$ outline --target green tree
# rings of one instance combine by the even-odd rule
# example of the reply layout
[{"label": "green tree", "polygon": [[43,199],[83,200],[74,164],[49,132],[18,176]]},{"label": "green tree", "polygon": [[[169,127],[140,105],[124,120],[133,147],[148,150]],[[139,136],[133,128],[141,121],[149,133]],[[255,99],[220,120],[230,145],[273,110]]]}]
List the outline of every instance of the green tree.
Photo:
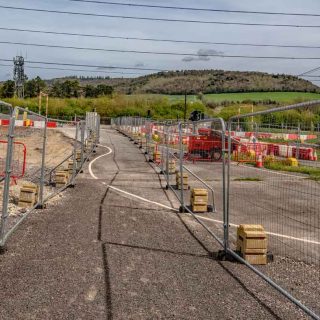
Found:
[{"label": "green tree", "polygon": [[8,81],[4,82],[1,88],[0,92],[1,98],[10,98],[14,97],[15,89],[15,82],[11,80],[6,80]]},{"label": "green tree", "polygon": [[61,97],[59,98],[63,97],[62,86],[60,82],[59,81],[55,81],[52,86],[50,94],[55,97]]},{"label": "green tree", "polygon": [[112,86],[107,85],[103,84],[99,84],[96,88],[97,94],[97,96],[112,95],[114,90]]},{"label": "green tree", "polygon": [[79,97],[80,93],[80,85],[78,80],[67,80],[62,83],[62,88],[63,96],[67,98],[75,97]]},{"label": "green tree", "polygon": [[97,93],[95,87],[91,85],[86,85],[84,88],[84,94],[86,98],[92,98],[97,96]]},{"label": "green tree", "polygon": [[46,84],[44,80],[42,80],[38,75],[36,78],[25,82],[25,97],[30,97],[30,98],[38,96],[40,92],[46,88]]},{"label": "green tree", "polygon": [[78,80],[65,80],[64,82],[60,82],[58,81],[54,82],[52,87],[51,90],[51,95],[55,97],[66,98],[79,97],[80,93],[80,85]]}]

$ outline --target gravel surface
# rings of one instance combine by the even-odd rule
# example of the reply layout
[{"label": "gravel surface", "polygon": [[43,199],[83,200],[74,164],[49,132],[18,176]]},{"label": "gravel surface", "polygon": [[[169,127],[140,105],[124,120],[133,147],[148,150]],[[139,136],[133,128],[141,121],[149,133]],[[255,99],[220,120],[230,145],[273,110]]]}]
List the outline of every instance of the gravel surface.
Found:
[{"label": "gravel surface", "polygon": [[[43,129],[16,127],[15,130],[15,142],[22,142],[26,147],[26,170],[23,177],[11,183],[8,208],[9,215],[6,226],[6,230],[9,231],[15,224],[27,211],[27,210],[18,206],[20,190],[24,183],[30,183],[39,184],[41,171],[42,153],[43,133]],[[65,159],[67,155],[72,153],[73,147],[73,141],[57,129],[48,129],[47,134],[46,160],[45,165],[45,173],[47,173],[58,164]],[[20,146],[16,146],[13,155],[13,160],[15,164],[13,167],[13,175],[17,172],[22,172],[23,161],[22,150]],[[44,191],[44,198],[55,192],[56,189],[50,186],[45,186]],[[2,166],[1,168],[4,172],[5,154],[0,152],[0,162]],[[0,185],[0,210],[2,210],[2,203],[3,189],[4,181]],[[61,196],[50,199],[49,203],[54,204]],[[0,151],[3,151],[3,146],[0,145]]]},{"label": "gravel surface", "polygon": [[[102,130],[101,143],[112,148],[114,152],[96,161],[91,167],[98,180],[92,179],[87,169],[77,181],[76,189],[69,189],[57,204],[52,204],[45,210],[38,211],[24,222],[8,243],[8,251],[0,257],[0,319],[234,319],[308,319],[298,309],[240,264],[226,261],[219,261],[215,258],[219,248],[217,244],[199,224],[189,217],[118,192],[107,185],[112,186],[170,207],[178,205],[172,193],[160,187],[163,182],[154,169],[146,161],[141,151],[126,138],[111,130]],[[267,267],[282,280],[287,269],[277,274],[281,264],[279,260]],[[98,148],[97,156],[103,155],[105,148]],[[316,303],[311,296],[310,300]]]}]

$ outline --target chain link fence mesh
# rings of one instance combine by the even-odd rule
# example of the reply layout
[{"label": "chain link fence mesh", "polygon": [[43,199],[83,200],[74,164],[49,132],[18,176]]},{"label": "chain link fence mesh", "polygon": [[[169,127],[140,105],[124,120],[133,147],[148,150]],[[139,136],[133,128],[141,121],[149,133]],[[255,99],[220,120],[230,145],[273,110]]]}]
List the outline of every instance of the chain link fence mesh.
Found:
[{"label": "chain link fence mesh", "polygon": [[[13,110],[10,105],[0,103],[1,109],[0,124],[0,133],[1,203],[0,247],[4,247],[9,237],[27,216],[36,209],[41,209],[57,194],[69,186],[74,186],[76,176],[80,172],[85,161],[94,153],[100,137],[100,116],[95,112],[87,114],[86,120],[74,120],[70,121],[54,119],[50,119],[23,108],[17,107]],[[3,111],[6,107],[8,112]]]},{"label": "chain link fence mesh", "polygon": [[[261,119],[249,115],[230,121],[227,130],[225,122],[221,119],[209,119],[193,122],[159,121],[128,117],[113,119],[113,126],[132,140],[145,152],[149,161],[153,162],[159,173],[164,174],[167,189],[172,190],[181,204],[180,211],[192,215],[221,245],[225,256],[234,258],[248,267],[303,310],[314,319],[319,319],[315,312],[320,313],[317,297],[319,293],[320,273],[319,247],[320,243],[319,186],[320,174],[317,164],[317,147],[306,145],[304,140],[313,138],[313,133],[298,126],[276,126],[271,123],[261,123]],[[261,266],[251,265],[237,249],[237,229],[240,224],[262,225],[266,231],[268,239],[268,260],[274,262]],[[207,207],[195,211],[193,189],[201,189],[207,191]],[[270,115],[270,119],[276,116]]]}]

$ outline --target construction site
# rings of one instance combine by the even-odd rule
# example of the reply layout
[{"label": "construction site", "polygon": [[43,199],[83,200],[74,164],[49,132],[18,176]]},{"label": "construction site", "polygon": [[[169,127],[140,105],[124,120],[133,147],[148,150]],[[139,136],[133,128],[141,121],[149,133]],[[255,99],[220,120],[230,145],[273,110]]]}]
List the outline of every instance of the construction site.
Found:
[{"label": "construction site", "polygon": [[[89,112],[85,119],[69,122],[47,120],[19,107],[14,109],[3,103],[11,112],[11,118],[2,125],[3,152],[1,158],[3,177],[2,187],[1,260],[1,319],[44,318],[72,318],[95,319],[141,319],[150,318],[211,319],[246,318],[249,309],[253,319],[260,317],[268,319],[317,319],[319,290],[319,185],[316,179],[299,172],[269,169],[268,165],[278,163],[292,169],[297,168],[299,160],[317,170],[316,150],[304,146],[300,139],[298,144],[276,144],[260,142],[262,127],[253,132],[240,130],[238,118],[227,123],[218,118],[184,122],[165,121],[161,122],[139,117],[124,117],[112,119],[112,126],[100,126],[99,114]],[[284,109],[317,105],[318,101],[285,107]],[[15,120],[30,115],[34,120]],[[290,151],[279,152],[284,146]]]},{"label": "construction site", "polygon": [[67,320],[228,319],[320,319],[320,91],[317,61],[320,6],[314,2],[255,3],[249,0],[242,3],[183,0],[130,2],[98,0],[64,0],[40,3],[34,0],[24,5],[15,0],[10,5],[0,0],[3,21],[0,26],[2,52],[9,55],[0,58],[0,320]]}]

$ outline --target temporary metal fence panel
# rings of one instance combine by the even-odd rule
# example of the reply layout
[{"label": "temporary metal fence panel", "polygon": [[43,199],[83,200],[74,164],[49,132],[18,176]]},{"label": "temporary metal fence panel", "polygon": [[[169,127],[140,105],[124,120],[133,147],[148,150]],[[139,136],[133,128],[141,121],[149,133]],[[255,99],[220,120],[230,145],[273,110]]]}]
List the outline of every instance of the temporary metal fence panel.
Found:
[{"label": "temporary metal fence panel", "polygon": [[[194,122],[180,123],[178,130],[180,175],[179,176],[181,186],[183,183],[184,179],[188,179],[189,188],[181,188],[180,193],[180,199],[183,210],[193,215],[200,224],[224,247],[224,234],[227,230],[224,219],[226,201],[225,184],[225,153],[226,149],[225,132],[225,125],[222,119],[216,118]],[[202,208],[198,209],[196,205],[192,206],[193,199],[192,192],[194,188],[207,190],[208,196],[207,208]],[[172,139],[176,140],[175,135]]]},{"label": "temporary metal fence panel", "polygon": [[[320,217],[319,213],[320,203],[320,187],[318,181],[320,177],[320,169],[316,166],[311,168],[297,163],[301,157],[302,148],[300,152],[291,151],[275,150],[259,148],[251,149],[240,148],[232,149],[232,138],[230,134],[229,139],[228,192],[228,211],[227,218],[230,226],[227,252],[246,265],[302,309],[314,319],[319,319],[320,307],[318,298],[320,294],[320,249]],[[268,250],[273,254],[274,262],[264,266],[253,266],[244,260],[237,247],[237,226],[241,224],[261,224],[266,230],[268,237]],[[266,111],[242,115],[240,119],[248,119],[254,116],[258,123],[260,115],[269,115],[271,119],[277,112],[319,105],[319,101],[312,103],[302,104]],[[245,155],[251,154],[255,161],[238,161],[240,155],[236,156],[236,152]],[[228,124],[229,132],[231,133],[237,125],[238,120],[235,116]],[[248,145],[246,141],[241,141],[242,146]],[[282,129],[282,134],[292,134]],[[259,137],[255,143],[256,146],[260,144]]]},{"label": "temporary metal fence panel", "polygon": [[[45,163],[45,199],[48,200],[61,189],[64,189],[69,183],[73,183],[73,177],[75,176],[77,167],[81,165],[81,148],[76,148],[74,144],[79,140],[79,122],[58,120],[59,119],[50,119],[50,121],[56,123],[56,127],[54,128],[47,127],[47,135]],[[67,175],[63,179],[63,171]],[[76,151],[79,149],[78,154]],[[66,181],[65,184],[62,180]]]},{"label": "temporary metal fence panel", "polygon": [[[12,172],[6,177],[5,184],[4,193],[7,199],[2,208],[1,241],[3,244],[11,233],[23,219],[27,212],[43,204],[45,166],[44,168],[47,133],[46,118],[38,115],[28,110],[16,107],[10,120],[8,145],[7,149],[11,156],[6,159],[6,170],[10,171],[15,165],[17,152],[15,147],[23,145],[26,149],[25,174],[18,180],[13,178]],[[34,123],[40,124],[34,128]],[[29,192],[32,188],[35,192]],[[27,192],[23,193],[24,188]]]},{"label": "temporary metal fence panel", "polygon": [[147,119],[141,117],[140,139],[139,137],[138,145],[139,143],[139,148],[144,150],[145,152],[147,145],[147,140],[146,136],[147,132]]},{"label": "temporary metal fence panel", "polygon": [[[294,157],[301,157],[302,144],[299,153],[287,148],[288,144],[279,147],[271,146],[265,141],[259,141],[261,133],[267,132],[251,121],[241,123],[238,119],[231,120],[227,131],[224,122],[220,119],[212,119],[196,122],[179,123],[169,122],[158,122],[147,119],[143,121],[128,117],[115,121],[119,130],[134,140],[139,136],[145,136],[145,152],[164,174],[167,184],[167,188],[172,190],[182,204],[180,210],[190,214],[214,237],[223,248],[224,253],[240,261],[316,320],[320,318],[312,309],[319,313],[319,305],[316,297],[319,290],[319,247],[320,243],[319,224],[319,186],[318,182],[320,175],[316,166],[309,172],[309,176],[304,175],[304,166],[300,166],[301,171],[297,174],[288,165],[294,163]],[[275,261],[265,266],[254,266],[245,261],[237,249],[237,227],[241,224],[263,224],[268,234],[269,249],[272,253]],[[194,187],[208,190],[208,207],[206,212],[194,212],[191,203],[191,191]],[[289,172],[277,171],[284,166],[289,167]],[[315,292],[314,299],[310,299],[310,291]],[[188,185],[184,187],[186,175],[188,176]],[[281,134],[289,134],[282,128]],[[289,269],[294,276],[288,275]],[[261,159],[265,168],[261,168]]]},{"label": "temporary metal fence panel", "polygon": [[36,208],[43,208],[45,203],[64,189],[75,184],[75,177],[81,170],[84,162],[94,151],[100,135],[100,117],[96,114],[89,116],[90,125],[88,126],[85,121],[66,121],[46,118],[26,109],[15,107],[11,117],[6,118],[7,122],[5,126],[1,119],[1,132],[5,147],[1,149],[0,160],[5,158],[5,166],[2,191],[1,223],[0,232],[0,247],[3,248],[7,240],[25,218]]},{"label": "temporary metal fence panel", "polygon": [[151,151],[150,148],[151,143],[152,139],[152,133],[153,121],[149,119],[146,119],[145,130],[146,131],[145,134],[146,143],[145,144],[145,152],[146,154],[150,154]]},{"label": "temporary metal fence panel", "polygon": [[181,177],[181,170],[184,164],[184,149],[180,135],[182,132],[181,127],[179,123],[173,123],[166,126],[166,136],[165,143],[166,147],[164,152],[165,156],[164,158],[165,160],[164,170],[166,178],[167,185],[167,189],[171,189],[174,193],[178,199],[181,204],[181,209],[185,203],[185,193],[189,191],[189,186],[186,176],[183,180],[183,173]]},{"label": "temporary metal fence panel", "polygon": [[94,149],[99,142],[100,138],[100,116],[95,112],[87,112],[86,115],[86,129],[87,133],[86,142],[88,144],[88,148]]},{"label": "temporary metal fence panel", "polygon": [[[8,155],[7,151],[8,147],[9,133],[9,120],[13,111],[12,106],[4,102],[0,101],[0,207],[1,213],[3,208],[3,203],[7,203],[5,197],[9,195],[4,194],[5,184],[5,178],[9,175],[11,170],[16,175],[21,175],[20,170],[17,171],[17,168],[6,168],[6,163]],[[18,159],[16,157],[16,164]],[[0,235],[0,242],[1,240],[1,233]],[[1,228],[1,221],[0,226]]]},{"label": "temporary metal fence panel", "polygon": [[[225,126],[222,119],[212,119],[205,121],[181,123],[170,121],[161,122],[133,117],[122,117],[112,121],[118,130],[137,143],[143,149],[146,154],[148,160],[153,162],[158,169],[158,173],[163,173],[166,181],[167,189],[171,189],[177,197],[181,204],[181,210],[192,214],[206,229],[209,233],[215,237],[222,246],[224,245],[224,233],[228,230],[224,223],[224,218],[226,201],[225,184],[225,154],[226,150],[225,133]],[[192,211],[191,200],[191,193],[193,188],[199,189],[200,188],[207,190],[208,194],[208,200],[205,210],[199,215]],[[205,218],[210,217],[212,221],[207,223]]]},{"label": "temporary metal fence panel", "polygon": [[165,152],[166,146],[166,141],[167,137],[166,126],[165,122],[153,122],[152,124],[149,143],[148,150],[149,157],[157,167],[159,167],[160,172],[164,174],[164,169],[166,150]]},{"label": "temporary metal fence panel", "polygon": [[134,143],[138,145],[138,143],[139,145],[141,140],[142,134],[142,118],[138,117],[135,117],[131,120],[133,120],[131,133],[131,137]]}]

